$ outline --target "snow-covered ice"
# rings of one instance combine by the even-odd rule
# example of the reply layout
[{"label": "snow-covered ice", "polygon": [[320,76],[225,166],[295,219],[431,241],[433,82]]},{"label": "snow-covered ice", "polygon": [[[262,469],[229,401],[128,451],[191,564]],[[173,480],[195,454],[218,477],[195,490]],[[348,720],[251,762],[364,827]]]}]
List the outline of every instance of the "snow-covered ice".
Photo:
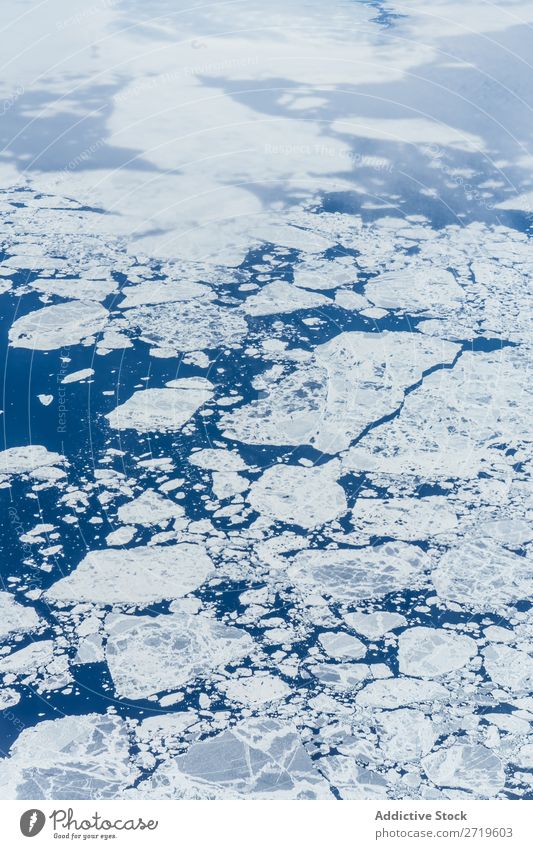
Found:
[{"label": "snow-covered ice", "polygon": [[420,3],[239,3],[184,6],[158,0],[157,14],[137,1],[95,4],[78,15],[70,0],[25,6],[5,0],[2,114],[0,295],[4,320],[0,463],[3,561],[0,600],[0,795],[9,799],[363,799],[394,800],[533,799],[533,713],[531,459],[531,156],[530,69],[522,59],[533,12],[521,1],[510,9],[435,1],[430,12]]},{"label": "snow-covered ice", "polygon": [[117,693],[124,698],[136,699],[181,686],[250,654],[254,647],[253,641],[246,632],[200,616],[192,616],[183,612],[159,617],[112,615],[105,621],[108,637],[106,648],[106,657]]},{"label": "snow-covered ice", "polygon": [[133,604],[144,606],[161,600],[178,598],[198,588],[211,574],[213,565],[203,546],[196,544],[183,543],[175,545],[134,547],[125,551],[113,549],[89,552],[71,574],[55,583],[45,594],[49,602],[68,602],[72,604],[82,601],[104,604]]},{"label": "snow-covered ice", "polygon": [[134,393],[130,398],[107,415],[111,427],[122,430],[127,429],[134,429],[141,432],[156,430],[154,431],[176,430],[186,423],[197,410],[212,397],[211,384],[206,380],[192,379],[181,381],[179,387],[149,388]]}]

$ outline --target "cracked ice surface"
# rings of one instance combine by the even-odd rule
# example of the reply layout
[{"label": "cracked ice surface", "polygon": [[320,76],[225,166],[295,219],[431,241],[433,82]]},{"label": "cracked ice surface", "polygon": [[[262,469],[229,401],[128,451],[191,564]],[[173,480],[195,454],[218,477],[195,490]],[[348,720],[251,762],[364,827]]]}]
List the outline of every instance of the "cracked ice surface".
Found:
[{"label": "cracked ice surface", "polygon": [[[421,4],[347,3],[334,9],[274,2],[259,9],[264,28],[250,40],[259,13],[252,3],[196,8],[156,29],[139,6],[131,28],[131,4],[108,4],[90,16],[100,56],[87,56],[85,27],[50,26],[42,3],[24,15],[65,62],[51,82],[37,43],[31,54],[6,40],[6,83],[25,90],[2,116],[8,138],[2,169],[0,279],[5,346],[0,463],[3,547],[0,605],[0,791],[6,798],[409,799],[533,798],[533,661],[531,447],[531,260],[529,210],[511,187],[530,184],[530,161],[511,139],[531,137],[528,113],[512,94],[526,90],[521,38],[533,15],[522,2],[516,28],[495,8],[475,20],[478,33],[463,37],[471,11],[437,0],[437,27]],[[99,80],[81,92],[62,90],[63,79]],[[504,100],[477,75],[503,76]],[[72,14],[67,0],[57,1],[61,23]],[[234,35],[200,43],[220,26]],[[491,34],[490,66],[478,44]],[[209,53],[209,73],[197,67],[199,53]],[[460,59],[453,68],[439,59],[443,51]],[[149,47],[138,60],[138,34]],[[116,75],[116,55],[129,60]]]},{"label": "cracked ice surface", "polygon": [[294,444],[309,443],[319,450],[332,453],[345,448],[373,422],[394,412],[402,403],[405,390],[419,381],[426,370],[443,363],[451,363],[460,348],[454,344],[416,334],[386,333],[341,333],[326,344],[318,346],[307,363],[285,377],[281,375],[268,384],[267,397],[222,416],[225,436],[254,444]]},{"label": "cracked ice surface", "polygon": [[253,642],[247,634],[238,629],[200,617],[194,618],[187,614],[174,614],[160,617],[110,616],[106,623],[108,634],[106,656],[117,693],[128,698],[138,698],[156,693],[163,690],[176,688],[200,676],[204,676],[218,667],[248,655],[253,649]]},{"label": "cracked ice surface", "polygon": [[[136,792],[143,798],[236,799],[252,798],[261,799],[333,799],[329,785],[322,777],[303,746],[294,726],[274,720],[250,719],[205,741],[194,743],[185,754],[155,771],[151,779]],[[128,794],[128,798],[135,798],[137,794]]]},{"label": "cracked ice surface", "polygon": [[[150,281],[150,261],[119,260],[133,278],[119,310],[95,339],[96,358],[71,362],[77,349],[88,349],[85,325],[62,341],[48,325],[32,346],[36,352],[62,344],[58,362],[64,391],[109,397],[88,429],[93,448],[71,450],[69,442],[14,445],[0,454],[3,487],[43,501],[42,515],[10,509],[9,522],[24,552],[22,566],[43,573],[42,587],[10,575],[2,598],[5,644],[0,663],[3,710],[18,710],[30,688],[49,701],[82,698],[79,678],[89,676],[90,692],[119,705],[124,718],[83,708],[64,718],[35,717],[33,725],[13,740],[0,769],[6,795],[148,798],[443,798],[527,796],[531,789],[530,720],[533,716],[530,593],[529,387],[525,378],[529,354],[515,319],[495,346],[456,289],[473,281],[437,268],[425,288],[419,265],[408,289],[408,267],[393,271],[401,255],[380,233],[342,228],[340,219],[300,212],[295,219],[361,249],[356,276],[351,261],[338,264],[330,287],[317,285],[328,263],[315,252],[301,259],[292,283],[267,283],[285,249],[269,247],[258,269],[228,273],[232,295],[217,287],[217,269],[187,268],[198,281]],[[370,307],[390,310],[409,309],[424,320],[404,329],[342,326]],[[54,411],[58,388],[44,382],[32,395],[39,408]],[[360,294],[351,289],[376,263],[380,271]],[[443,240],[443,233],[424,240],[413,225],[423,254]],[[468,319],[460,340],[443,323]],[[113,346],[123,360],[114,393]],[[291,250],[306,251],[305,239],[290,233]],[[79,529],[91,543],[84,551],[74,544]],[[113,745],[104,751],[97,742],[102,727]],[[459,267],[455,230],[447,244]],[[440,333],[426,325],[430,317],[443,322]],[[43,751],[37,760],[30,752],[36,741]]]},{"label": "cracked ice surface", "polygon": [[69,716],[41,723],[35,727],[24,730],[13,747],[9,761],[0,761],[0,786],[3,798],[38,799],[96,799],[112,797],[136,778],[138,771],[131,763],[129,756],[130,745],[126,723],[117,717],[93,714],[82,716]]}]

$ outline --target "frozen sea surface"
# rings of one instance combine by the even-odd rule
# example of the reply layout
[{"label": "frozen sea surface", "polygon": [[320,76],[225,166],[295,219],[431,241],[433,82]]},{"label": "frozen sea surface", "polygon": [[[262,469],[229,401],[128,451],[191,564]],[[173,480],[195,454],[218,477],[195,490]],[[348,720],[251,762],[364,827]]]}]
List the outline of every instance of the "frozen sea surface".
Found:
[{"label": "frozen sea surface", "polygon": [[3,362],[0,464],[2,579],[0,590],[0,792],[4,798],[399,799],[533,798],[533,703],[531,323],[532,83],[528,49],[532,3],[391,3],[338,0],[332,4],[233,2],[208,5],[130,0],[92,5],[60,0],[25,11],[8,0],[2,6],[5,64],[0,101],[0,290]]}]

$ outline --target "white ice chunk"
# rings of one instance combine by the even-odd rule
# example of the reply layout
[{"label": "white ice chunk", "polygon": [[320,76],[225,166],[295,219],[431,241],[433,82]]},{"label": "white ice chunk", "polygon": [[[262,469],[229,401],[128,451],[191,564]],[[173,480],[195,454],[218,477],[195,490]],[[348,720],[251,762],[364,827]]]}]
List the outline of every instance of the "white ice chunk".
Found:
[{"label": "white ice chunk", "polygon": [[[527,356],[521,349],[508,347],[491,353],[464,352],[453,369],[439,370],[424,378],[423,384],[407,395],[398,417],[375,428],[350,449],[344,459],[346,469],[406,475],[416,475],[433,479],[456,477],[477,478],[480,472],[490,470],[493,464],[501,464],[502,452],[496,446],[515,441],[518,433],[521,439],[531,439],[531,391],[524,379],[524,370],[528,368]],[[409,337],[415,334],[402,334]]]},{"label": "white ice chunk", "polygon": [[224,449],[216,449],[205,449],[192,453],[189,457],[189,463],[200,467],[200,468],[223,472],[236,472],[246,470],[248,466],[236,451],[232,451]]},{"label": "white ice chunk", "polygon": [[490,610],[498,610],[519,600],[530,598],[533,586],[533,566],[529,559],[508,551],[489,539],[468,540],[442,556],[432,574],[432,580],[439,597],[448,601],[460,603],[479,611]]},{"label": "white ice chunk", "polygon": [[77,345],[80,341],[102,331],[107,321],[108,311],[99,304],[91,301],[71,301],[71,302],[48,306],[25,315],[16,320],[9,331],[9,339],[13,347],[26,348],[34,350],[52,350],[67,346]]},{"label": "white ice chunk", "polygon": [[317,293],[310,293],[284,281],[275,281],[263,287],[257,294],[249,296],[244,303],[244,309],[247,314],[254,316],[259,316],[303,310],[314,309],[331,303],[330,299]]},{"label": "white ice chunk", "polygon": [[93,376],[95,372],[93,368],[85,368],[69,374],[65,375],[61,382],[63,384],[68,384],[81,381]]},{"label": "white ice chunk", "polygon": [[352,256],[344,256],[331,258],[317,257],[311,255],[303,262],[294,267],[294,285],[307,289],[318,290],[327,290],[336,288],[343,285],[356,283],[357,277],[357,270]]},{"label": "white ice chunk", "polygon": [[273,521],[280,521],[298,525],[307,528],[311,528],[334,519],[346,512],[347,506],[344,490],[336,481],[339,469],[337,462],[311,468],[278,464],[266,470],[260,478],[251,485],[248,500],[253,509],[263,516]]},{"label": "white ice chunk", "polygon": [[0,638],[4,638],[11,634],[28,632],[36,629],[42,623],[34,608],[17,603],[12,595],[8,592],[0,592]]},{"label": "white ice chunk", "polygon": [[356,703],[361,706],[393,709],[405,705],[438,702],[449,699],[449,692],[445,687],[436,682],[411,678],[403,677],[370,682],[356,697]]},{"label": "white ice chunk", "polygon": [[414,627],[402,632],[399,638],[399,667],[401,672],[406,675],[427,678],[437,677],[451,671],[462,668],[477,654],[477,644],[473,638],[440,628]]},{"label": "white ice chunk", "polygon": [[136,532],[136,528],[131,526],[122,526],[113,531],[106,536],[106,543],[110,546],[126,545],[134,536]]},{"label": "white ice chunk", "polygon": [[503,518],[486,521],[483,525],[483,531],[484,535],[496,540],[501,543],[514,547],[522,546],[533,539],[533,528],[532,523],[524,519],[515,518]]},{"label": "white ice chunk", "polygon": [[337,659],[349,658],[354,659],[359,659],[365,656],[366,652],[366,647],[363,642],[349,634],[342,632],[325,632],[319,635],[319,641],[326,652],[331,657]]},{"label": "white ice chunk", "polygon": [[418,268],[408,266],[397,271],[388,272],[371,279],[365,286],[365,293],[368,299],[377,306],[387,309],[401,308],[412,313],[421,311],[440,315],[448,309],[457,309],[465,295],[464,291],[457,283],[453,274],[449,271],[431,266]]},{"label": "white ice chunk", "polygon": [[57,463],[62,463],[66,460],[62,455],[55,452],[51,452],[41,445],[30,445],[10,448],[4,451],[0,452],[0,473],[9,474],[17,474],[30,473],[42,467],[49,467]]},{"label": "white ice chunk", "polygon": [[379,735],[380,748],[385,758],[395,763],[416,762],[430,751],[439,736],[438,726],[425,716],[421,711],[412,709],[397,709],[397,710],[380,713],[376,718]]},{"label": "white ice chunk", "polygon": [[198,387],[197,379],[192,378],[190,384],[184,379],[179,388],[150,388],[135,392],[127,401],[105,416],[112,428],[121,429],[134,429],[140,432],[179,430],[203,404],[212,397],[212,391],[207,385],[207,380],[204,386]]},{"label": "white ice chunk", "polygon": [[[175,713],[167,713],[154,716],[150,716],[142,721],[136,733],[139,738],[143,743],[158,744],[162,747],[168,747],[168,740],[174,738],[180,738],[185,730],[193,724],[197,718],[194,711],[182,711]],[[164,698],[159,700],[163,706]],[[176,694],[172,696],[167,698],[175,698]]]},{"label": "white ice chunk", "polygon": [[247,490],[249,486],[249,481],[237,472],[213,472],[213,483],[212,487],[215,495],[218,499],[225,499],[241,493]]},{"label": "white ice chunk", "polygon": [[186,753],[161,766],[150,780],[147,795],[153,798],[195,799],[333,799],[328,783],[324,780],[304,748],[296,730],[292,725],[266,718],[250,718],[215,736],[192,744]]},{"label": "white ice chunk", "polygon": [[440,363],[451,363],[460,346],[412,333],[374,333],[353,332],[342,333],[315,349],[313,358],[289,375],[267,382],[268,395],[221,416],[221,426],[226,437],[253,444],[295,445],[309,444],[322,451],[332,453],[345,449],[369,424],[395,411],[402,403],[405,390],[419,381],[424,371]]},{"label": "white ice chunk", "polygon": [[158,281],[146,281],[134,286],[125,287],[121,291],[125,298],[117,305],[122,309],[128,309],[139,306],[153,304],[187,301],[197,298],[210,298],[214,297],[210,287],[198,283],[186,281]]},{"label": "white ice chunk", "polygon": [[372,614],[358,613],[350,613],[344,615],[344,620],[350,627],[372,640],[377,639],[394,629],[407,625],[407,619],[402,615],[397,613],[381,612],[370,613]]},{"label": "white ice chunk", "polygon": [[382,597],[407,587],[414,588],[421,586],[428,561],[424,552],[416,546],[399,542],[383,544],[379,546],[359,549],[313,550],[302,551],[297,554],[288,570],[289,577],[299,588],[308,593],[328,593],[335,601],[356,602],[371,598]]},{"label": "white ice chunk", "polygon": [[389,499],[359,498],[356,502],[352,515],[352,521],[357,530],[367,536],[386,536],[406,540],[424,540],[430,537],[446,533],[455,528],[457,521],[456,513],[443,496],[431,496],[419,499],[411,498],[393,498]]},{"label": "white ice chunk", "polygon": [[[0,690],[0,710],[3,711],[18,704],[20,701],[21,696],[19,692],[10,688],[4,688]],[[0,763],[0,776],[1,774],[1,761]]]},{"label": "white ice chunk", "polygon": [[132,524],[151,525],[174,518],[178,518],[184,515],[184,508],[167,497],[148,488],[136,498],[118,507],[118,520],[126,524]]},{"label": "white ice chunk", "polygon": [[493,798],[505,784],[505,776],[504,767],[500,759],[487,748],[481,745],[475,745],[456,743],[449,748],[440,750],[423,758],[422,763],[424,769],[431,781],[437,786],[447,788],[461,788],[471,792],[475,798]]},{"label": "white ice chunk", "polygon": [[290,692],[288,685],[280,678],[269,674],[259,673],[254,673],[251,677],[234,679],[221,684],[220,688],[229,699],[248,705],[257,705],[279,700],[285,698]]},{"label": "white ice chunk", "polygon": [[29,644],[23,648],[13,652],[9,655],[0,657],[0,674],[11,673],[19,674],[31,672],[32,673],[36,672],[39,667],[47,665],[53,659],[54,643],[52,640],[40,640]]},{"label": "white ice chunk", "polygon": [[89,552],[71,574],[55,583],[47,590],[45,597],[48,601],[75,602],[81,601],[105,604],[133,603],[143,605],[180,597],[198,588],[212,572],[213,564],[202,545],[184,543],[170,546],[144,546],[124,550],[107,549]]},{"label": "white ice chunk", "polygon": [[162,348],[177,351],[195,351],[226,346],[239,341],[246,335],[248,327],[244,316],[240,310],[224,308],[202,299],[160,305],[137,307],[127,310],[124,315],[132,329],[137,329],[142,340]]},{"label": "white ice chunk", "polygon": [[533,657],[525,652],[515,649],[503,644],[489,645],[483,652],[484,663],[487,673],[495,683],[514,692],[529,694],[533,689]]},{"label": "white ice chunk", "polygon": [[246,657],[254,649],[254,642],[246,632],[199,615],[181,613],[154,617],[113,615],[106,620],[109,636],[106,648],[106,657],[117,694],[122,697],[135,699],[144,698],[164,690],[175,689],[228,663]]}]

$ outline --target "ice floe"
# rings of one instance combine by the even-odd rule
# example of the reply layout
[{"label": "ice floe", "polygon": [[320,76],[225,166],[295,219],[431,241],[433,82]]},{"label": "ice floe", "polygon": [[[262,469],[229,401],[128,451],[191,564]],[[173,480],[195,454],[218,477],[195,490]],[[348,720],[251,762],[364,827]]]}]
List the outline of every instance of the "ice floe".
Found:
[{"label": "ice floe", "polygon": [[402,309],[410,313],[422,312],[441,315],[443,310],[451,308],[458,309],[465,295],[464,291],[458,284],[450,271],[433,267],[419,268],[408,267],[396,272],[389,272],[371,279],[365,286],[365,295],[374,305],[388,309]]},{"label": "ice floe", "polygon": [[307,528],[311,528],[337,518],[345,512],[347,505],[344,491],[336,480],[340,466],[336,463],[330,463],[313,468],[306,468],[299,466],[278,465],[267,469],[259,479],[253,483],[247,497],[250,504],[260,515],[274,521],[281,521]]},{"label": "ice floe", "polygon": [[5,592],[0,592],[0,637],[4,638],[9,635],[18,633],[22,633],[35,630],[42,622],[34,609],[16,602],[12,594]]},{"label": "ice floe", "polygon": [[147,489],[136,498],[118,507],[118,520],[126,524],[133,524],[150,525],[165,522],[170,519],[184,516],[184,508],[169,498],[159,494],[153,490]]},{"label": "ice floe", "polygon": [[364,657],[367,651],[365,645],[358,639],[349,634],[341,632],[324,632],[319,637],[319,641],[326,652],[331,657],[337,659],[342,659],[346,658],[357,659]]},{"label": "ice floe", "polygon": [[244,309],[247,314],[253,316],[258,316],[303,310],[312,310],[331,302],[327,297],[316,293],[312,294],[283,281],[275,281],[263,287],[259,293],[249,296],[244,305]]},{"label": "ice floe", "polygon": [[357,270],[352,257],[341,257],[331,258],[308,256],[305,261],[298,264],[294,270],[294,285],[313,290],[330,290],[357,281]]},{"label": "ice floe", "polygon": [[65,456],[56,452],[49,451],[42,445],[29,445],[7,449],[0,453],[0,482],[3,487],[9,486],[13,478],[19,476],[24,480],[34,480],[33,487],[37,490],[53,486],[60,486],[65,482],[66,472],[62,467],[68,465]]},{"label": "ice floe", "polygon": [[88,601],[101,604],[135,604],[143,606],[167,599],[178,598],[198,588],[212,574],[213,564],[205,549],[200,544],[182,543],[170,546],[144,546],[131,548],[124,551],[111,549],[89,552],[71,574],[59,580],[48,589],[45,596],[49,602],[60,602],[75,603],[79,601]]},{"label": "ice floe", "polygon": [[406,705],[425,703],[441,702],[448,699],[449,694],[447,689],[442,685],[436,682],[406,677],[387,680],[380,680],[369,683],[356,697],[356,702],[362,706],[376,708],[387,708],[392,709]]},{"label": "ice floe", "polygon": [[501,444],[514,445],[516,433],[525,440],[531,432],[529,410],[531,403],[530,391],[524,381],[522,354],[511,348],[504,348],[500,351],[489,353],[465,352],[453,368],[436,371],[425,378],[422,385],[407,396],[398,416],[391,421],[376,427],[347,452],[345,459],[346,468],[398,474],[409,474],[435,479],[454,477],[476,477],[480,472],[485,474],[501,462]]},{"label": "ice floe", "polygon": [[413,627],[402,632],[399,638],[399,668],[404,675],[426,678],[438,677],[448,672],[459,669],[469,662],[477,653],[477,644],[473,638],[442,629],[422,627]]},{"label": "ice floe", "polygon": [[505,774],[503,764],[499,758],[485,746],[456,743],[448,748],[440,750],[423,758],[422,765],[430,779],[437,786],[451,789],[456,788],[462,788],[474,794],[476,798],[490,798],[497,794],[505,782]]},{"label": "ice floe", "polygon": [[461,604],[478,611],[503,610],[517,601],[529,599],[533,585],[533,567],[529,558],[509,551],[491,540],[481,538],[474,540],[465,540],[462,544],[447,551],[439,560],[432,574],[432,580],[438,594],[444,600]]},{"label": "ice floe", "polygon": [[110,615],[106,621],[108,635],[106,657],[118,696],[135,699],[144,698],[162,691],[176,688],[250,654],[254,647],[254,642],[246,632],[199,615],[179,613],[157,617],[142,616]]},{"label": "ice floe", "polygon": [[126,401],[106,416],[111,427],[122,430],[133,429],[141,432],[177,430],[183,426],[199,408],[212,397],[212,384],[206,380],[202,382],[196,378],[179,380],[179,387],[149,388],[136,392]]},{"label": "ice floe", "polygon": [[44,407],[48,406],[52,403],[53,399],[54,396],[50,394],[38,394],[37,397],[40,402]]},{"label": "ice floe", "polygon": [[119,304],[120,309],[130,309],[134,307],[156,304],[187,301],[197,298],[214,298],[209,287],[202,284],[183,280],[185,281],[147,281],[122,289],[123,299]]},{"label": "ice floe", "polygon": [[392,498],[388,499],[358,498],[352,513],[352,523],[363,539],[373,537],[389,537],[405,540],[422,540],[447,533],[457,526],[457,516],[444,496],[430,496],[425,498]]},{"label": "ice floe", "polygon": [[334,601],[355,602],[367,599],[382,597],[408,587],[413,588],[423,585],[428,564],[428,558],[421,549],[415,546],[400,542],[396,543],[391,542],[370,548],[323,550],[308,550],[300,552],[296,555],[288,569],[288,577],[303,592],[327,593]]},{"label": "ice floe", "polygon": [[420,711],[407,708],[401,708],[393,711],[383,711],[376,718],[381,749],[385,758],[394,763],[418,762],[420,758],[430,752],[439,736],[439,726]]},{"label": "ice floe", "polygon": [[103,330],[108,318],[108,311],[98,303],[89,301],[72,301],[66,303],[45,307],[22,316],[13,323],[9,332],[10,343],[14,347],[45,351],[78,344],[84,340],[92,339],[93,336]]},{"label": "ice floe", "polygon": [[268,674],[254,673],[249,677],[243,677],[224,682],[220,685],[227,698],[246,705],[259,705],[283,699],[290,694],[290,687],[280,678]]},{"label": "ice floe", "polygon": [[402,615],[397,613],[387,612],[365,613],[360,612],[358,613],[349,613],[344,615],[344,619],[347,624],[359,633],[372,640],[378,638],[394,629],[407,626],[407,619]]},{"label": "ice floe", "polygon": [[132,764],[130,758],[130,743],[126,722],[114,715],[90,713],[82,716],[67,716],[54,720],[47,720],[23,731],[11,748],[8,758],[0,759],[0,787],[3,798],[20,799],[98,799],[115,797],[138,777],[139,771]]},{"label": "ice floe", "polygon": [[242,313],[237,309],[224,309],[210,302],[192,300],[176,304],[172,303],[161,305],[135,307],[126,311],[125,316],[130,328],[138,333],[142,340],[160,348],[175,352],[183,351],[188,352],[216,348],[238,342],[247,334],[247,323]]},{"label": "ice floe", "polygon": [[86,368],[67,374],[61,381],[62,384],[68,384],[76,382],[83,381],[93,376],[95,372],[93,368]]},{"label": "ice floe", "polygon": [[483,652],[483,661],[488,674],[493,682],[513,692],[524,693],[531,693],[533,686],[533,658],[529,653],[501,644],[496,645],[489,645]]},{"label": "ice floe", "polygon": [[406,389],[416,384],[426,370],[438,365],[451,363],[459,350],[456,344],[424,337],[420,334],[355,332],[338,334],[330,342],[317,346],[307,363],[287,375],[281,375],[266,384],[267,396],[223,415],[221,419],[224,435],[247,443],[285,445],[309,444],[321,451],[332,453],[344,449],[372,423],[401,407]]},{"label": "ice floe", "polygon": [[143,795],[153,798],[211,799],[333,799],[330,788],[307,753],[295,728],[289,724],[266,718],[245,720],[232,728],[210,738],[192,744],[186,753],[159,768],[143,788]]}]

